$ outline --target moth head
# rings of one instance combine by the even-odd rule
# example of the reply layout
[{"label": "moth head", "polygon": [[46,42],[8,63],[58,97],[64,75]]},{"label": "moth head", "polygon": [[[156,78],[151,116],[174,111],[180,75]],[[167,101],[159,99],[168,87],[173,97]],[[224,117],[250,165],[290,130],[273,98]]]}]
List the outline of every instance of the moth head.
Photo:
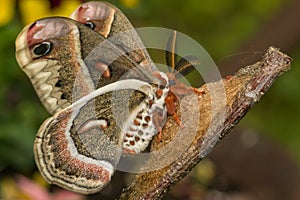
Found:
[{"label": "moth head", "polygon": [[88,2],[81,5],[71,14],[70,18],[71,18],[85,25],[95,31],[100,33],[100,34],[106,38],[108,37],[111,27],[113,20],[114,20],[115,8],[111,5],[105,2]]}]

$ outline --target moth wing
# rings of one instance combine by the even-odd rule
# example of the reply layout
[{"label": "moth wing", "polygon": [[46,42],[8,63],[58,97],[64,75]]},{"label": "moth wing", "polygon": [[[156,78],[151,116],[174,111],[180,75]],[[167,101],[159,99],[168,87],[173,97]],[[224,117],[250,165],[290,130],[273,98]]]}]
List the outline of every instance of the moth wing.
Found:
[{"label": "moth wing", "polygon": [[79,100],[70,106],[60,111],[44,122],[37,134],[34,147],[35,159],[36,163],[44,178],[49,182],[74,191],[86,194],[94,193],[100,190],[109,182],[112,175],[122,153],[122,142],[123,136],[122,129],[126,129],[127,123],[138,112],[143,101],[148,96],[152,86],[144,82],[136,80],[124,80],[100,88]]},{"label": "moth wing", "polygon": [[65,108],[82,97],[90,93],[96,89],[117,81],[122,78],[134,78],[153,83],[158,81],[145,68],[141,67],[133,60],[115,45],[96,32],[77,22],[70,19],[57,17],[55,18],[47,18],[39,20],[23,29],[16,41],[16,57],[20,66],[30,79],[41,101],[48,111],[53,114],[60,110]]},{"label": "moth wing", "polygon": [[157,69],[149,55],[143,43],[138,34],[135,30],[133,26],[123,12],[113,5],[109,3],[105,2],[86,2],[79,6],[69,17],[73,19],[87,25],[117,46],[128,54],[131,59],[132,59],[140,65],[152,71],[157,71]]}]

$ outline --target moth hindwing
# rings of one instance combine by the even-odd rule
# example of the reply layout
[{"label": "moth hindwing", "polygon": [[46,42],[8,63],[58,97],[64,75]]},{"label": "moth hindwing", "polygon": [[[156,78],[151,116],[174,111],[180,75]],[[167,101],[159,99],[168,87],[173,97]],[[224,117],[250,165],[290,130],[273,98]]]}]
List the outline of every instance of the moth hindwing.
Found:
[{"label": "moth hindwing", "polygon": [[[94,193],[100,190],[109,182],[115,167],[122,153],[123,149],[130,148],[124,140],[132,139],[136,144],[132,145],[130,151],[136,151],[147,146],[153,135],[150,135],[150,131],[157,132],[157,127],[152,122],[153,112],[157,112],[158,109],[164,109],[158,105],[152,105],[154,110],[149,109],[149,102],[155,98],[155,94],[156,88],[145,82],[132,79],[127,80],[123,80],[110,84],[98,89],[77,101],[70,106],[58,112],[52,117],[45,121],[38,132],[34,145],[35,159],[36,163],[44,178],[49,182],[74,191],[86,194]],[[147,123],[147,127],[135,123],[138,118],[141,122]],[[143,130],[148,133],[141,136],[139,130]],[[140,120],[139,115],[144,118]],[[135,137],[139,137],[138,142]],[[125,135],[132,134],[132,136]]]}]

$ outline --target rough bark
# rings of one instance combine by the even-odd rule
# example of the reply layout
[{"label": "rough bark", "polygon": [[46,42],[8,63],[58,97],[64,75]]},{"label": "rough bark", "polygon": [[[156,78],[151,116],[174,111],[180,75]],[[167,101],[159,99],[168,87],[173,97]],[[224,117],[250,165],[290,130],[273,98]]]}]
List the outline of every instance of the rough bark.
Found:
[{"label": "rough bark", "polygon": [[192,94],[181,99],[178,108],[182,123],[180,126],[170,117],[167,121],[164,127],[161,140],[155,138],[152,144],[150,151],[155,153],[150,154],[148,163],[144,166],[144,172],[137,174],[133,181],[122,193],[119,199],[161,199],[167,192],[171,188],[191,171],[194,166],[198,164],[223,137],[236,125],[255,103],[257,103],[274,82],[281,74],[289,69],[292,59],[273,47],[269,47],[261,61],[249,66],[242,68],[233,75],[218,81],[206,84],[199,88],[197,95]]}]

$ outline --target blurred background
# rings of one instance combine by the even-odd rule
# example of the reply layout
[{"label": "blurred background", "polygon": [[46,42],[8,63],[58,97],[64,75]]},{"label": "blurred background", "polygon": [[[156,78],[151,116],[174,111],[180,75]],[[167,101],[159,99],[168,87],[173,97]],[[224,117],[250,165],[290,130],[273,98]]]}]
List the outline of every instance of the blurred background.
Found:
[{"label": "blurred background", "polygon": [[[300,71],[299,67],[300,59],[300,0],[254,0],[250,1],[228,0],[212,0],[208,1],[188,0],[183,1],[165,0],[110,0],[109,2],[119,7],[136,27],[163,27],[177,30],[193,38],[205,48],[218,66],[223,76],[231,74],[241,67],[251,64],[260,59],[266,49],[271,45],[276,46],[293,58],[292,69],[281,77],[276,82],[257,105],[250,111],[236,128],[221,142],[217,146],[209,156],[204,160],[184,179],[171,190],[166,199],[226,199],[247,200],[254,199],[259,200],[300,199],[300,176],[299,172],[300,156]],[[37,171],[33,158],[33,144],[35,135],[40,125],[49,115],[40,103],[32,86],[27,77],[19,68],[15,59],[15,40],[18,34],[25,25],[39,18],[53,15],[68,16],[81,2],[77,0],[1,0],[0,4],[0,186],[0,200],[30,199],[39,200],[62,199],[66,200],[85,199],[115,199],[123,186],[129,179],[121,179],[122,174],[118,173],[113,178],[112,183],[99,194],[87,196],[78,195],[46,184]],[[157,60],[154,56],[154,62],[164,62]],[[192,80],[196,84],[198,80]]]}]

